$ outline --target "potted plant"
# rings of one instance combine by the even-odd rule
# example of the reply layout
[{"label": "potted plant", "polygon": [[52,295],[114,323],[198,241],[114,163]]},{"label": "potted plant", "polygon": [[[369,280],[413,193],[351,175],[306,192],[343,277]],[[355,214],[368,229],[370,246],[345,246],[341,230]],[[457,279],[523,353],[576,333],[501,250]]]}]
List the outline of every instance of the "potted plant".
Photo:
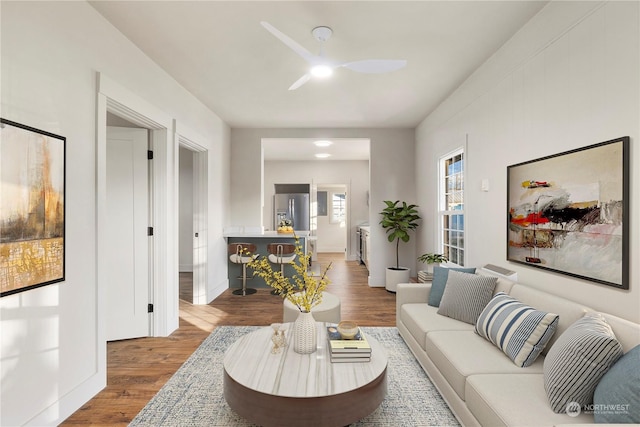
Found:
[{"label": "potted plant", "polygon": [[[433,267],[441,263],[447,262],[448,258],[442,254],[430,253],[426,253],[420,256],[416,259],[419,261],[427,264],[427,273],[433,276]],[[430,268],[429,266],[433,264]]]},{"label": "potted plant", "polygon": [[395,292],[398,283],[408,282],[410,277],[410,269],[406,267],[401,267],[399,263],[399,245],[401,241],[406,243],[410,240],[410,236],[409,232],[417,228],[420,217],[416,208],[419,206],[398,201],[383,201],[386,205],[385,209],[380,213],[382,216],[380,223],[388,235],[388,242],[396,242],[396,263],[395,267],[388,267],[386,271],[386,289],[391,292]]},{"label": "potted plant", "polygon": [[276,295],[288,300],[300,310],[299,318],[293,324],[294,336],[294,351],[303,354],[316,352],[316,324],[312,314],[312,308],[321,303],[323,293],[330,282],[327,276],[327,272],[332,267],[330,263],[319,278],[311,274],[309,270],[311,259],[311,252],[305,253],[298,237],[294,234],[296,259],[290,263],[295,271],[291,278],[283,276],[279,269],[274,269],[266,256],[257,257],[249,262],[248,266],[254,270],[252,275],[260,277],[271,287],[276,291]]}]

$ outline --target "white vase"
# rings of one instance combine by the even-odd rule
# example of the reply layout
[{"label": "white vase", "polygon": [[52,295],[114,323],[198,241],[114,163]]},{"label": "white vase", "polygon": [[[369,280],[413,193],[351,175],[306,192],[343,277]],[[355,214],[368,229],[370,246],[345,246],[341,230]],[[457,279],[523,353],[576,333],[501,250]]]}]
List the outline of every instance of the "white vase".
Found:
[{"label": "white vase", "polygon": [[311,312],[300,312],[296,320],[293,325],[294,329],[294,351],[301,354],[309,354],[315,352],[317,348],[317,334],[316,323]]}]

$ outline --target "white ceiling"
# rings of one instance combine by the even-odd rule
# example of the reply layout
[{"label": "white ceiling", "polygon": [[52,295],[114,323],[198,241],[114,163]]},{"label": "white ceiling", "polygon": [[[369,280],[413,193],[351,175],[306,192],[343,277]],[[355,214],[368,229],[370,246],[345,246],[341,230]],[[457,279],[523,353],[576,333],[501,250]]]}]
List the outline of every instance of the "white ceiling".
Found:
[{"label": "white ceiling", "polygon": [[[233,128],[347,128],[415,127],[537,12],[546,4],[541,1],[198,1],[92,1],[92,5],[137,46]],[[306,62],[261,26],[259,21],[267,21],[313,53],[318,53],[318,43],[311,35],[312,28],[321,25],[330,26],[334,32],[326,47],[326,56],[340,61],[368,59],[407,59],[406,68],[387,74],[361,74],[342,68],[337,70],[330,80],[311,81],[297,90],[288,92],[287,88],[307,71]]]}]

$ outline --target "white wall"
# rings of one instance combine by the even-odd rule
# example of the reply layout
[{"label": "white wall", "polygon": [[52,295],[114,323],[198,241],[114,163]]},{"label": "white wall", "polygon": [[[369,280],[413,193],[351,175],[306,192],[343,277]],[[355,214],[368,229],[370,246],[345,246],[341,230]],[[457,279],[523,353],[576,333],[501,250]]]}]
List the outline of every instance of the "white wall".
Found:
[{"label": "white wall", "polygon": [[105,315],[97,311],[96,256],[96,75],[102,73],[175,119],[179,123],[205,137],[209,156],[209,264],[209,282],[225,284],[227,275],[222,227],[228,222],[229,174],[229,129],[216,115],[206,108],[126,39],[85,2],[1,2],[1,116],[5,118],[67,137],[66,192],[66,281],[0,299],[0,319],[1,425],[57,425],[103,387],[106,380],[106,343],[99,340],[100,317]]},{"label": "white wall", "polygon": [[[349,249],[347,255],[349,259],[356,259],[356,226],[369,220],[369,208],[366,202],[366,194],[369,189],[369,161],[329,161],[323,160],[319,161],[293,162],[289,161],[268,161],[264,163],[264,190],[265,198],[263,211],[264,227],[273,230],[273,208],[274,184],[283,183],[346,184],[350,185],[348,233],[342,232],[344,241],[344,237],[347,233]],[[328,217],[318,217],[318,252],[335,251],[337,238],[327,234],[333,227],[324,227],[322,232],[320,228],[320,222],[328,221]],[[344,242],[342,248],[338,252],[344,252]]]},{"label": "white wall", "polygon": [[193,272],[193,171],[193,152],[181,146],[179,152],[179,272]]},{"label": "white wall", "polygon": [[[291,137],[314,138],[370,138],[370,195],[369,218],[371,225],[371,239],[372,255],[369,282],[369,286],[385,286],[385,268],[395,263],[395,246],[387,241],[383,230],[379,225],[379,213],[384,207],[383,200],[405,200],[411,203],[415,201],[414,148],[415,134],[413,129],[231,129],[231,222],[235,225],[260,225],[263,217],[262,190],[262,161],[261,138]],[[415,238],[406,244],[401,245],[400,257],[402,262],[410,264],[415,276]]]},{"label": "white wall", "polygon": [[[427,211],[426,225],[420,229],[419,254],[436,248],[436,162],[440,156],[462,145],[468,134],[467,168],[465,197],[468,265],[497,264],[517,271],[519,281],[581,302],[597,310],[609,311],[635,321],[640,321],[640,265],[636,261],[640,255],[640,231],[637,220],[640,209],[640,151],[636,148],[640,135],[640,57],[639,2],[552,2],[524,27],[417,128],[416,160],[418,204],[433,207]],[[631,136],[631,150],[630,291],[625,291],[524,266],[506,261],[506,169],[509,165],[625,136]],[[481,179],[489,179],[490,192],[480,192]]]}]

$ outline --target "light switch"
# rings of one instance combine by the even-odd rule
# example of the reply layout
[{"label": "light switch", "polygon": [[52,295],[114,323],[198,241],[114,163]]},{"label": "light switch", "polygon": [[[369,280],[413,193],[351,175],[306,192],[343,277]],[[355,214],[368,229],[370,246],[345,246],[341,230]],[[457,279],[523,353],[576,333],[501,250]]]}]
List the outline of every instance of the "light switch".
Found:
[{"label": "light switch", "polygon": [[489,180],[487,179],[482,179],[481,184],[481,190],[485,192],[488,192],[489,190]]}]

